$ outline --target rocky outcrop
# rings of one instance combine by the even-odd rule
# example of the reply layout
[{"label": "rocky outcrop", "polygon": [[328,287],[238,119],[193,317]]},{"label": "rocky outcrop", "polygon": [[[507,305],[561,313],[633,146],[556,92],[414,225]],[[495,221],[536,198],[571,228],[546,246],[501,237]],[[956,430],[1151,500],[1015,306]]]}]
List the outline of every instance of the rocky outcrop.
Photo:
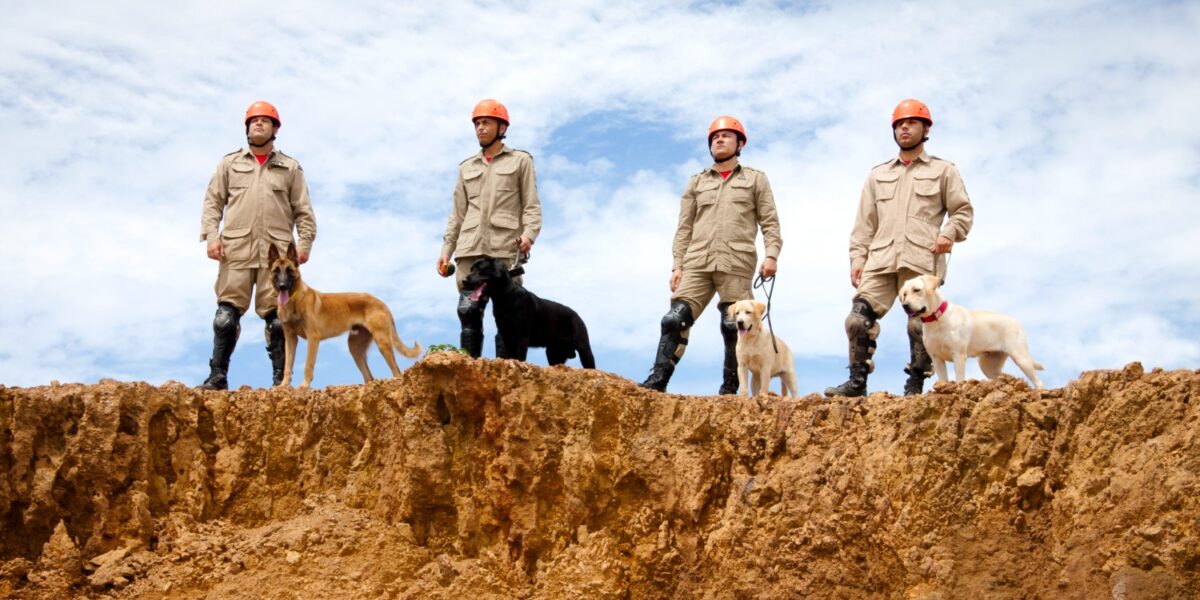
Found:
[{"label": "rocky outcrop", "polygon": [[1014,378],[937,388],[924,396],[901,398],[879,393],[863,399],[690,397],[648,392],[613,374],[433,354],[393,380],[319,390],[194,391],[178,384],[117,383],[0,389],[0,596],[217,597],[276,596],[550,598],[1167,598],[1200,596],[1200,407],[1200,374],[1188,371],[1142,373],[1141,365],[1084,374],[1065,388],[1038,393]]}]

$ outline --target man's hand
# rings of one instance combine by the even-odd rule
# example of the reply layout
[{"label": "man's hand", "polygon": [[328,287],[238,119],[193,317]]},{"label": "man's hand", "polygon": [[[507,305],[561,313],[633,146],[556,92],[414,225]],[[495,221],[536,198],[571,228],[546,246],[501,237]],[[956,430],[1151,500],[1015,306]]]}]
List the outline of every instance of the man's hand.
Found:
[{"label": "man's hand", "polygon": [[523,235],[518,239],[518,245],[521,253],[528,254],[530,251],[533,241],[529,238]]},{"label": "man's hand", "polygon": [[952,240],[944,236],[939,235],[934,246],[929,249],[935,254],[942,254],[949,253],[954,243]]},{"label": "man's hand", "polygon": [[763,261],[760,268],[760,274],[764,280],[774,276],[777,271],[777,260],[772,257],[766,257]]},{"label": "man's hand", "polygon": [[853,287],[857,289],[861,281],[861,277],[863,271],[861,267],[856,268],[852,266],[851,270],[850,275],[851,282]]},{"label": "man's hand", "polygon": [[680,283],[682,276],[682,269],[675,269],[672,274],[669,283],[670,290],[672,293],[676,291]]},{"label": "man's hand", "polygon": [[310,254],[310,250],[297,250],[297,257],[299,265],[305,264],[309,259]]},{"label": "man's hand", "polygon": [[445,270],[446,266],[449,262],[449,257],[443,255],[438,257],[436,268],[436,271],[439,276],[445,277]]},{"label": "man's hand", "polygon": [[211,259],[219,261],[220,262],[225,260],[225,253],[223,245],[219,239],[214,240],[209,242],[207,248],[207,256]]}]

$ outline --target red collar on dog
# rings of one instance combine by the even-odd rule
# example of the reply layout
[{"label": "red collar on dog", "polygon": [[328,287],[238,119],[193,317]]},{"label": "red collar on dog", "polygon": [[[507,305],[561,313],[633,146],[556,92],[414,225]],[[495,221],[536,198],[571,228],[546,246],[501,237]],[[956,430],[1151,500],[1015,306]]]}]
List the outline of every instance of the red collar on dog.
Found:
[{"label": "red collar on dog", "polygon": [[944,314],[948,307],[948,301],[944,301],[935,312],[927,316],[921,318],[922,322],[928,323],[937,321],[942,314]]}]

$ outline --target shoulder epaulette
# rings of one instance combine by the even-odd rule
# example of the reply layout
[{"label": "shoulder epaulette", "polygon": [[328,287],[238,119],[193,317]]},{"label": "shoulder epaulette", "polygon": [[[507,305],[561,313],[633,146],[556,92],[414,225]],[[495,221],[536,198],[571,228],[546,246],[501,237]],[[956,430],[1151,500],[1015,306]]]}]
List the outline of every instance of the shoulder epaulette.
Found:
[{"label": "shoulder epaulette", "polygon": [[522,153],[528,156],[532,159],[533,158],[531,153],[527,151],[520,149],[508,147],[511,151],[516,152]]},{"label": "shoulder epaulette", "polygon": [[242,150],[241,148],[235,150],[224,155],[226,157],[237,154],[241,154]]},{"label": "shoulder epaulette", "polygon": [[878,164],[872,167],[872,170],[890,164],[896,159],[892,158]]},{"label": "shoulder epaulette", "polygon": [[932,160],[936,160],[948,163],[952,165],[954,164],[953,162],[943,158],[931,154],[929,155]]},{"label": "shoulder epaulette", "polygon": [[463,160],[459,163],[459,167],[470,161],[476,158],[477,158],[478,155],[473,155]]}]

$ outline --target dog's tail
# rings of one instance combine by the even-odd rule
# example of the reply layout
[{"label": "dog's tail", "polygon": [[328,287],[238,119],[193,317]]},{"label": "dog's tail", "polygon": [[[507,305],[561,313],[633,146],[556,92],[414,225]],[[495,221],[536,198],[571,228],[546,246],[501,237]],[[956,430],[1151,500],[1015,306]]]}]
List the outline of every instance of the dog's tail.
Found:
[{"label": "dog's tail", "polygon": [[422,346],[418,343],[414,343],[413,347],[408,346],[400,339],[393,320],[391,334],[394,347],[397,348],[402,355],[408,358],[417,358],[422,353]]}]

